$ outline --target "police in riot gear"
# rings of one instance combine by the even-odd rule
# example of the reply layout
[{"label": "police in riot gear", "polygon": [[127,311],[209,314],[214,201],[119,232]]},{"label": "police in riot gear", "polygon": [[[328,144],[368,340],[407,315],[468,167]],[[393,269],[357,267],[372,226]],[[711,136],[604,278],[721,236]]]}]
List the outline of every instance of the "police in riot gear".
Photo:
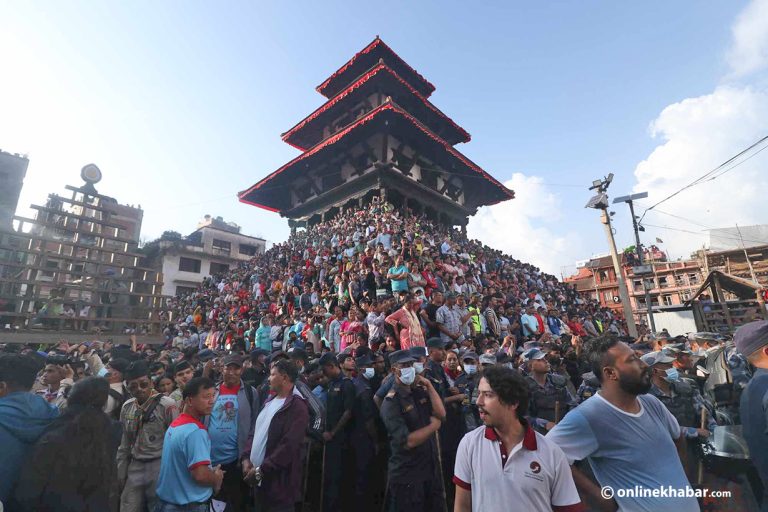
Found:
[{"label": "police in riot gear", "polygon": [[595,395],[600,388],[600,383],[592,371],[582,374],[582,381],[577,391],[577,401],[579,404],[590,397]]},{"label": "police in riot gear", "polygon": [[532,348],[523,353],[523,359],[527,364],[529,373],[526,379],[529,385],[531,395],[530,397],[529,412],[534,424],[538,424],[538,420],[543,420],[547,422],[556,423],[572,408],[577,405],[576,400],[567,389],[567,378],[561,375],[549,372],[551,368],[545,353],[537,348]]}]

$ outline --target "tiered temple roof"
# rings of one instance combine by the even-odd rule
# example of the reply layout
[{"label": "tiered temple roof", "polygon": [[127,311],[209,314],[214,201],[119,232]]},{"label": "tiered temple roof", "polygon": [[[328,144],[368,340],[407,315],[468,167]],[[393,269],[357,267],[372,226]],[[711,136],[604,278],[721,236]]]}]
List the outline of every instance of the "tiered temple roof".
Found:
[{"label": "tiered temple roof", "polygon": [[497,203],[514,197],[514,193],[453,147],[457,143],[470,141],[470,135],[428,100],[435,87],[407,64],[377,37],[316,89],[328,98],[327,102],[282,135],[283,140],[301,150],[301,154],[238,195],[242,202],[277,212],[290,219],[293,226],[320,221],[337,209],[356,201],[361,204],[375,195],[382,195],[397,206],[424,211],[446,224],[465,226],[468,219],[479,207]]}]

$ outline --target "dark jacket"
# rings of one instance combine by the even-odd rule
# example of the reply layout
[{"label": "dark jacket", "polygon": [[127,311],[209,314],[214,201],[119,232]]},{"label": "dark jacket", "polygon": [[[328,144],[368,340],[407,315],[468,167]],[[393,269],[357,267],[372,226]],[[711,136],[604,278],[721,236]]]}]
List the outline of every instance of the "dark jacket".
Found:
[{"label": "dark jacket", "polygon": [[304,465],[305,447],[304,440],[309,418],[308,406],[298,390],[294,387],[294,392],[288,397],[283,405],[273,417],[269,426],[264,460],[261,465],[263,476],[262,484],[258,489],[266,506],[292,505],[302,500],[302,473]]},{"label": "dark jacket", "polygon": [[26,392],[13,392],[0,399],[0,447],[2,463],[0,467],[0,502],[8,504],[22,464],[31,454],[33,445],[59,413],[58,409],[47,402],[42,397]]}]

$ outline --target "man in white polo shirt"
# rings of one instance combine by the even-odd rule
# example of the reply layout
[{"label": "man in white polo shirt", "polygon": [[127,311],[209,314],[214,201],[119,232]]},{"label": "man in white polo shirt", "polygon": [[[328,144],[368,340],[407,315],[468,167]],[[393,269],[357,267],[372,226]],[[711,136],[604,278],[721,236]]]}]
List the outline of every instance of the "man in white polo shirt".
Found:
[{"label": "man in white polo shirt", "polygon": [[508,511],[512,505],[517,510],[551,510],[559,512],[577,512],[583,509],[566,457],[560,448],[532,430],[523,417],[528,409],[528,384],[518,372],[501,366],[491,366],[484,370],[478,388],[477,406],[484,425],[466,434],[460,443],[457,453],[453,481],[456,485],[455,512],[483,512]]}]

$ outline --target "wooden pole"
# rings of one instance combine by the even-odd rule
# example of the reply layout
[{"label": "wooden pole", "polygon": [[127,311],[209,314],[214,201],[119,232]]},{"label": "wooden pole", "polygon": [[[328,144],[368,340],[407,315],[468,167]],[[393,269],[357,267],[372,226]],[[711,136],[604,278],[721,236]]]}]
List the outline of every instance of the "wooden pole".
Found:
[{"label": "wooden pole", "polygon": [[[697,478],[697,483],[700,487],[703,483],[703,475],[704,471],[703,461],[701,457],[699,457],[698,465]],[[707,410],[703,405],[701,409],[701,413],[700,428],[702,429],[706,428]]]},{"label": "wooden pole", "polygon": [[561,402],[556,400],[555,405],[555,412],[554,423],[557,424],[559,423],[560,417]]}]

